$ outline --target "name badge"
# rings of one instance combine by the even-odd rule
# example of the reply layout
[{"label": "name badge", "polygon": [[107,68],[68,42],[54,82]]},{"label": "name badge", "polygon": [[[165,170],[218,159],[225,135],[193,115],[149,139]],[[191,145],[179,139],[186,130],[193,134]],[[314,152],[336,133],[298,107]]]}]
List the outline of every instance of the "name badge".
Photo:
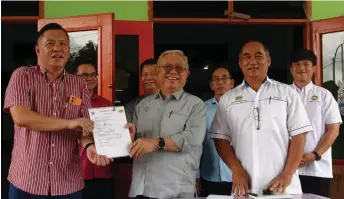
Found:
[{"label": "name badge", "polygon": [[70,96],[69,100],[69,104],[74,105],[81,105],[82,101],[83,100],[75,96]]}]

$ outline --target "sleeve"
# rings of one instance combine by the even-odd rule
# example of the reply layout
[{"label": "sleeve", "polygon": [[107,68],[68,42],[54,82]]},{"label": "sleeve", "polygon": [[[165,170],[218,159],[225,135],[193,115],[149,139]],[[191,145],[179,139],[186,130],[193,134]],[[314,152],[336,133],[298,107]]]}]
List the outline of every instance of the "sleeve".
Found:
[{"label": "sleeve", "polygon": [[83,81],[82,84],[82,97],[81,112],[80,117],[83,118],[88,118],[88,119],[90,118],[88,109],[91,108],[91,98],[88,88],[87,90],[87,86],[86,81]]},{"label": "sleeve", "polygon": [[340,116],[339,106],[338,104],[331,93],[328,90],[325,95],[324,101],[325,105],[323,108],[324,108],[325,124],[329,124],[342,123],[341,114]]},{"label": "sleeve", "polygon": [[132,123],[133,121],[133,117],[135,110],[134,101],[136,100],[133,100],[131,101],[124,106],[127,120],[128,123]]},{"label": "sleeve", "polygon": [[196,178],[200,178],[200,167],[197,171]]},{"label": "sleeve", "polygon": [[185,130],[177,134],[171,136],[171,138],[178,147],[179,148],[184,152],[188,152],[194,148],[196,148],[202,145],[204,138],[206,130],[206,122],[205,109],[205,105],[203,101],[200,101],[200,102],[193,106],[189,116],[186,122],[185,129]]},{"label": "sleeve", "polygon": [[298,94],[295,90],[290,87],[289,90],[290,95],[289,93],[290,98],[288,102],[287,103],[287,128],[290,136],[294,136],[303,133],[308,132],[313,130],[308,115],[304,106]]},{"label": "sleeve", "polygon": [[26,72],[24,67],[22,67],[17,69],[13,72],[6,90],[4,102],[4,110],[5,112],[9,112],[9,108],[13,106],[23,106],[28,108],[31,109],[32,105],[30,100],[31,98],[30,93],[30,89],[28,75]]},{"label": "sleeve", "polygon": [[221,139],[225,139],[231,142],[231,139],[230,128],[228,124],[228,120],[226,112],[226,103],[224,98],[222,97],[221,96],[218,106],[217,104],[216,112],[214,118],[214,119],[210,128],[210,135],[212,138]]}]

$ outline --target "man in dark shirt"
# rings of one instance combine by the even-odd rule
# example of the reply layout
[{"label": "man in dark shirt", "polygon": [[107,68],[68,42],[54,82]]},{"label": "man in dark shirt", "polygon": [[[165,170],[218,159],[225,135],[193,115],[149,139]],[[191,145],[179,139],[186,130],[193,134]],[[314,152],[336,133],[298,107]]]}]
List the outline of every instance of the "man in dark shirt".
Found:
[{"label": "man in dark shirt", "polygon": [[144,98],[149,95],[159,92],[159,86],[157,85],[156,78],[156,68],[157,64],[156,60],[152,59],[148,59],[144,61],[143,61],[140,66],[140,73],[141,81],[143,82],[144,94],[132,100],[128,103],[125,106],[125,110],[128,123],[132,122],[133,115],[136,105]]}]

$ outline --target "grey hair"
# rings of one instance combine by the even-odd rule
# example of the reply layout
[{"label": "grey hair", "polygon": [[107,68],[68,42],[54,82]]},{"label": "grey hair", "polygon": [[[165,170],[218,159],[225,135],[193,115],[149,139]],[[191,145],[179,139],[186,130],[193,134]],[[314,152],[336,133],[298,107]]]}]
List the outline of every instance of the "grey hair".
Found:
[{"label": "grey hair", "polygon": [[181,56],[184,62],[186,70],[187,69],[189,69],[188,59],[187,56],[184,55],[183,51],[179,50],[166,50],[168,51],[164,51],[159,57],[158,60],[158,64],[159,66],[162,61],[164,57],[165,56],[169,54],[175,54]]}]

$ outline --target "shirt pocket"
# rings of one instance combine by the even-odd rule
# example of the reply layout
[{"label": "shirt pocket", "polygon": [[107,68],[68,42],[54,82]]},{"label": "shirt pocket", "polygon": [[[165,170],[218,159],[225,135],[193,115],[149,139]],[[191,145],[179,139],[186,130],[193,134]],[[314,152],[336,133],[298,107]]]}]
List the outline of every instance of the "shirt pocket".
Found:
[{"label": "shirt pocket", "polygon": [[63,108],[62,111],[65,111],[65,119],[75,119],[80,118],[81,109],[82,105],[76,105],[68,104],[67,107]]},{"label": "shirt pocket", "polygon": [[308,101],[307,103],[306,110],[310,120],[312,123],[312,121],[315,122],[315,121],[320,119],[321,118],[315,116],[322,115],[322,105],[320,101]]},{"label": "shirt pocket", "polygon": [[176,111],[172,111],[174,112],[166,112],[164,116],[165,120],[163,120],[162,125],[161,132],[162,136],[171,136],[181,132],[185,130],[186,124],[186,122],[188,118],[188,114],[184,112]]}]

